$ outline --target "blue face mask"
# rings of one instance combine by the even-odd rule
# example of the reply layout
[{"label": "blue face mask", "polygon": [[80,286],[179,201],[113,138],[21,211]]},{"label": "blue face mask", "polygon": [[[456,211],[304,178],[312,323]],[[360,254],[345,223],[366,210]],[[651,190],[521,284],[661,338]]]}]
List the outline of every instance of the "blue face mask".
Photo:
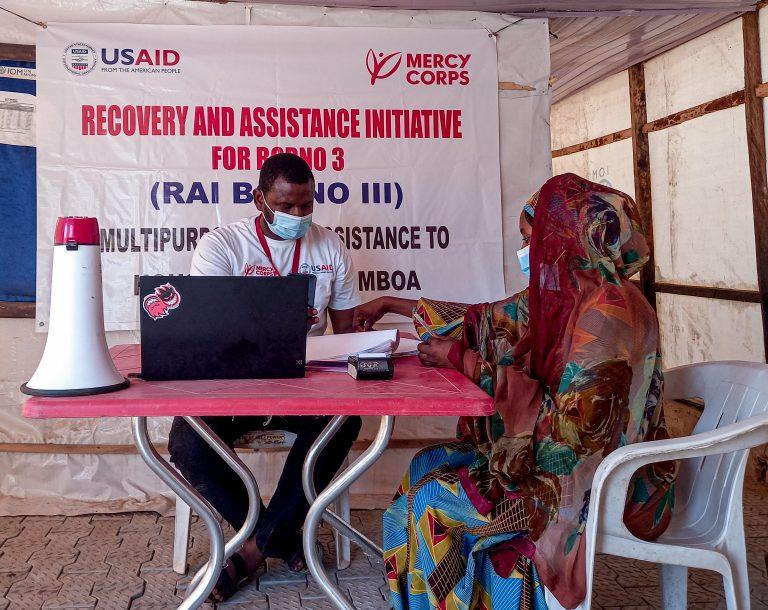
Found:
[{"label": "blue face mask", "polygon": [[518,260],[521,269],[526,278],[530,279],[530,271],[529,254],[529,250],[530,246],[527,246],[517,251]]},{"label": "blue face mask", "polygon": [[296,240],[302,238],[306,233],[312,223],[312,213],[305,216],[299,217],[282,212],[272,210],[266,202],[266,198],[264,198],[266,207],[273,213],[273,222],[266,222],[270,230],[279,237],[286,240]]}]

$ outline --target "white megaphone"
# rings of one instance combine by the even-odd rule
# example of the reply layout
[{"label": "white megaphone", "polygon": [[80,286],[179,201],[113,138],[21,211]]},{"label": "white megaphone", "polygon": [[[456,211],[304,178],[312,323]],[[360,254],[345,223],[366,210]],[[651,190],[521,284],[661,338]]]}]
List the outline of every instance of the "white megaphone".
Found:
[{"label": "white megaphone", "polygon": [[78,217],[59,217],[57,223],[54,238],[54,249],[50,306],[49,332],[42,358],[32,378],[20,387],[23,393],[36,396],[78,396],[105,393],[125,388],[130,383],[117,370],[109,354],[104,327],[102,286],[98,222],[96,218]]}]

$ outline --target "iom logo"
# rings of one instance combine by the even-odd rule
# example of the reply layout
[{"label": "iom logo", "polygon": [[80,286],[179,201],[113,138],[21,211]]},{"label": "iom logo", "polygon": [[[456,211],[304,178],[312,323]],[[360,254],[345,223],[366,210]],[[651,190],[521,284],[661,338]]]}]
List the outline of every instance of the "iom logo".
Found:
[{"label": "iom logo", "polygon": [[82,75],[91,72],[96,65],[97,61],[97,54],[93,47],[84,43],[73,43],[65,48],[62,58],[65,67],[71,74]]},{"label": "iom logo", "polygon": [[385,79],[393,75],[398,69],[402,62],[402,52],[396,52],[386,55],[382,52],[376,53],[370,48],[366,57],[366,66],[371,78],[370,82],[373,86],[377,80]]}]

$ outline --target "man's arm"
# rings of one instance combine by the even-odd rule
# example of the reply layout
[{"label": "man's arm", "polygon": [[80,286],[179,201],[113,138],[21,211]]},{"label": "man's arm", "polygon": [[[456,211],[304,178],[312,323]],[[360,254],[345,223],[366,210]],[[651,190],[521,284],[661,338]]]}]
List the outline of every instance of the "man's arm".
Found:
[{"label": "man's arm", "polygon": [[329,308],[327,310],[332,326],[334,334],[344,334],[354,332],[354,328],[353,324],[355,308],[341,310],[337,310]]},{"label": "man's arm", "polygon": [[388,313],[395,313],[411,319],[413,311],[417,304],[416,300],[395,297],[385,296],[374,299],[355,308],[353,319],[353,327],[355,331],[371,331],[375,323]]},{"label": "man's arm", "polygon": [[339,254],[336,260],[336,275],[333,282],[331,295],[327,310],[332,326],[334,334],[342,334],[354,332],[354,315],[355,309],[361,301],[358,289],[358,278],[350,256],[339,239]]}]

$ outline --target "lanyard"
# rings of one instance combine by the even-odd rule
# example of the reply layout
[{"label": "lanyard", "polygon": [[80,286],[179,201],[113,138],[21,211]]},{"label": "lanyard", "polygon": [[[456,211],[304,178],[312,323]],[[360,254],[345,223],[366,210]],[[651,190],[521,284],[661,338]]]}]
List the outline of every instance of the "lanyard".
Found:
[{"label": "lanyard", "polygon": [[[281,275],[274,263],[269,246],[263,232],[260,221],[260,217],[256,217],[255,221],[257,234],[261,245],[277,277]],[[301,251],[301,239],[297,239],[293,257],[291,274],[295,274],[298,273],[300,255]]]}]

